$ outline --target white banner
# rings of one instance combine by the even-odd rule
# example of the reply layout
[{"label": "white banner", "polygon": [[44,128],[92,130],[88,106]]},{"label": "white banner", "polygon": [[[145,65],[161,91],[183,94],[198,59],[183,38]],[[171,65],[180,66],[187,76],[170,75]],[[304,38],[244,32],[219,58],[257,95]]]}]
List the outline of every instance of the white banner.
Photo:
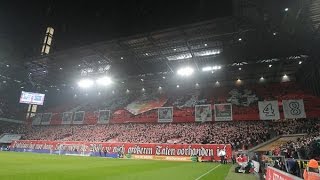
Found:
[{"label": "white banner", "polygon": [[304,107],[304,103],[302,99],[298,99],[300,100],[284,100],[282,101],[283,107],[284,117],[287,119],[304,118],[306,118],[305,108]]},{"label": "white banner", "polygon": [[195,121],[197,122],[201,122],[212,121],[212,115],[211,104],[207,105],[196,105],[195,108]]},{"label": "white banner", "polygon": [[261,120],[276,120],[280,119],[280,117],[278,101],[259,101],[258,103],[259,111],[259,115]]},{"label": "white banner", "polygon": [[172,122],[173,120],[173,107],[160,107],[162,108],[158,108],[158,122]]}]

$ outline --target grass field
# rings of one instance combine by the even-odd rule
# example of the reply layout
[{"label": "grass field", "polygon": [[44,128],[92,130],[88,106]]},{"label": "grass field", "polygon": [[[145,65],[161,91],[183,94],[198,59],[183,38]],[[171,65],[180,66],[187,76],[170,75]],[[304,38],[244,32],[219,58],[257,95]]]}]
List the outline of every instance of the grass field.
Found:
[{"label": "grass field", "polygon": [[228,173],[231,165],[223,165],[212,163],[177,162],[145,160],[115,159],[109,159],[93,157],[76,157],[28,153],[0,152],[0,179],[3,180],[59,180],[121,180],[190,180],[224,180]]}]

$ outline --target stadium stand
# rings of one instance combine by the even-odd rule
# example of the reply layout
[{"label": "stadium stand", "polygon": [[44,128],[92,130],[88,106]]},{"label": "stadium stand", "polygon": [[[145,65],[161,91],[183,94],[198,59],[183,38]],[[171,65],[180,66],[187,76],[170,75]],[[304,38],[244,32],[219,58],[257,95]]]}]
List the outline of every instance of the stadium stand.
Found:
[{"label": "stadium stand", "polygon": [[169,124],[141,123],[117,124],[103,125],[81,125],[39,126],[34,126],[26,134],[25,139],[34,140],[53,140],[76,141],[82,141],[105,142],[113,141],[122,142],[147,143],[170,143],[174,138],[174,143],[185,143],[189,144],[194,143],[205,144],[209,143],[216,144],[231,144],[234,149],[248,149],[273,137],[284,134],[309,133],[317,132],[314,127],[319,122],[314,120],[293,120],[291,121],[281,121],[277,122],[255,121],[227,122],[205,123],[173,123]]},{"label": "stadium stand", "polygon": [[25,134],[27,130],[25,125],[23,124],[19,124],[10,122],[0,121],[0,135],[4,133],[21,134]]},{"label": "stadium stand", "polygon": [[[122,123],[133,122],[137,123],[152,122],[157,122],[157,107],[173,107],[173,122],[194,122],[195,105],[226,103],[232,103],[233,121],[246,120],[259,120],[258,101],[269,100],[277,100],[282,107],[282,100],[295,99],[303,99],[307,118],[316,118],[320,116],[320,107],[316,105],[320,103],[320,98],[311,94],[309,91],[303,91],[297,84],[290,82],[285,83],[273,83],[266,85],[259,85],[211,88],[194,89],[190,89],[175,91],[169,91],[161,95],[157,91],[153,92],[143,93],[140,91],[133,92],[129,94],[123,95],[118,94],[110,97],[101,97],[97,99],[89,99],[81,103],[75,101],[73,105],[71,102],[62,102],[63,105],[56,107],[48,107],[37,112],[45,112],[54,113],[52,119],[51,124],[61,124],[62,116],[63,112],[85,111],[84,124],[96,124],[98,120],[98,110],[111,110],[110,123]],[[282,120],[284,117],[282,109],[280,107],[280,116]],[[162,99],[164,103],[156,104],[159,99]]]}]

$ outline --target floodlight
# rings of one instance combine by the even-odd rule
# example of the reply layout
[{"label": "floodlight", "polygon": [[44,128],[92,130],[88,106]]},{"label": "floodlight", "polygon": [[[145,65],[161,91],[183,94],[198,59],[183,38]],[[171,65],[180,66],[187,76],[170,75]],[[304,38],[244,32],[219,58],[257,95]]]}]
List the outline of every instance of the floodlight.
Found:
[{"label": "floodlight", "polygon": [[83,79],[78,82],[78,86],[82,88],[88,88],[92,86],[93,86],[94,82],[90,79]]},{"label": "floodlight", "polygon": [[217,70],[221,69],[221,66],[205,66],[207,67],[203,67],[202,70],[203,71],[208,71]]},{"label": "floodlight", "polygon": [[177,71],[178,75],[183,76],[189,76],[193,74],[194,70],[193,68],[189,67],[186,67],[182,68]]},{"label": "floodlight", "polygon": [[282,78],[282,82],[286,82],[291,80],[290,79],[285,73]]},{"label": "floodlight", "polygon": [[107,77],[101,77],[96,80],[96,83],[99,85],[103,86],[107,86],[111,84],[112,82],[111,78],[106,76]]}]

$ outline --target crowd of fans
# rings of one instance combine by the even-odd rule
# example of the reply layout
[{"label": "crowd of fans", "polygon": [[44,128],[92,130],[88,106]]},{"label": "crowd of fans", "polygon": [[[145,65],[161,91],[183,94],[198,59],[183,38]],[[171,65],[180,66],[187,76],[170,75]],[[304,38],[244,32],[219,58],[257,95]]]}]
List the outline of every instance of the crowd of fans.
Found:
[{"label": "crowd of fans", "polygon": [[25,134],[27,129],[26,128],[24,124],[13,123],[11,122],[0,121],[0,135],[4,133],[21,134]]},{"label": "crowd of fans", "polygon": [[[222,144],[227,143],[231,144],[234,149],[247,149],[265,141],[273,137],[284,134],[319,132],[316,127],[317,120],[291,120],[289,121],[279,121],[275,122],[269,121],[250,121],[228,122],[202,123],[173,123],[169,124],[151,123],[116,124],[102,125],[81,125],[43,126],[35,126],[30,128],[24,137],[25,139],[42,140],[85,141],[108,142],[112,141],[142,143],[169,143],[173,138],[175,143],[200,143],[204,144],[211,143]],[[310,141],[302,141],[307,143]]]},{"label": "crowd of fans", "polygon": [[233,149],[248,149],[279,135],[288,134],[305,133],[306,135],[296,141],[283,144],[278,148],[274,150],[274,155],[283,155],[288,158],[288,157],[307,159],[310,154],[320,150],[307,148],[315,142],[320,142],[320,125],[319,120],[287,120],[285,121],[243,121],[204,123],[138,123],[118,124],[96,125],[74,125],[42,126],[28,126],[21,124],[6,122],[0,122],[0,134],[7,133],[23,134],[23,139],[36,140],[51,140],[74,141],[109,142],[153,143],[178,143],[187,144],[191,143],[206,144],[210,143],[217,144],[223,144],[227,143],[232,145]]},{"label": "crowd of fans", "polygon": [[275,149],[276,153],[276,155],[281,155],[287,157],[285,158],[304,159],[308,159],[313,158],[320,157],[320,132],[318,131],[314,131],[309,134],[308,134],[301,138],[298,138],[297,141],[290,141],[285,144],[282,144],[279,148]]}]

